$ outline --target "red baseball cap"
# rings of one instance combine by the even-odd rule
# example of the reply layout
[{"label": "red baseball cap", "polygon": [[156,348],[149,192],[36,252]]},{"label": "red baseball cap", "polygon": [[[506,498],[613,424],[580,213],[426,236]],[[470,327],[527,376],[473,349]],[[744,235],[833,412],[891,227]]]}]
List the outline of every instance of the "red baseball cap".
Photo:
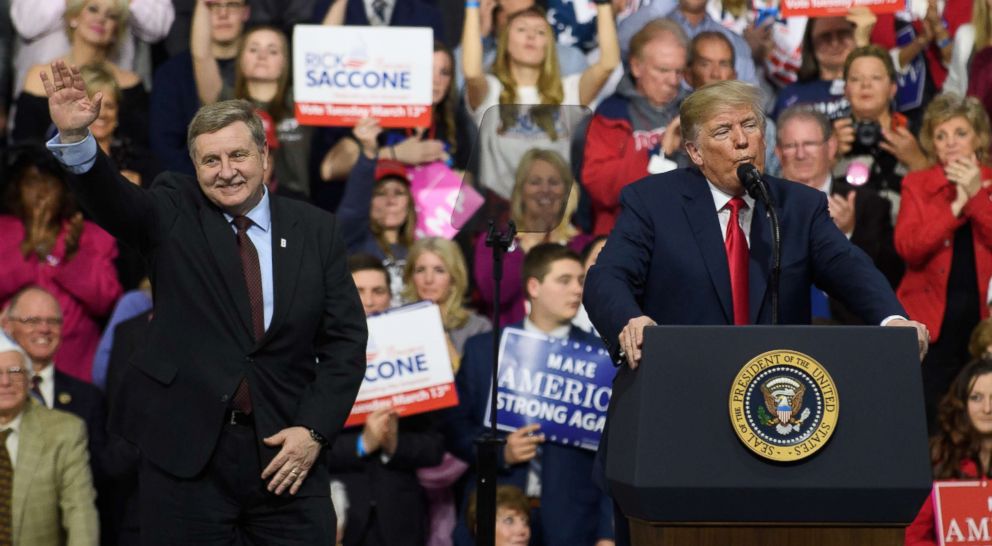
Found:
[{"label": "red baseball cap", "polygon": [[408,185],[410,184],[406,167],[403,163],[393,160],[384,160],[380,159],[377,163],[374,178],[376,183],[388,178],[391,179],[396,179]]}]

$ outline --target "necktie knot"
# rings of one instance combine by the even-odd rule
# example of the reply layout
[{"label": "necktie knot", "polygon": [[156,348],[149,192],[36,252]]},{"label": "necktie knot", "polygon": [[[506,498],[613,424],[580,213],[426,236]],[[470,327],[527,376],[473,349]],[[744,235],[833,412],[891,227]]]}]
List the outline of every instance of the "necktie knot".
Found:
[{"label": "necktie knot", "polygon": [[731,214],[738,214],[740,210],[741,210],[747,207],[746,202],[739,196],[734,197],[727,203],[726,208],[731,211]]},{"label": "necktie knot", "polygon": [[247,231],[253,224],[252,220],[246,216],[241,215],[234,217],[233,221],[232,221],[237,228],[239,232],[243,233]]}]

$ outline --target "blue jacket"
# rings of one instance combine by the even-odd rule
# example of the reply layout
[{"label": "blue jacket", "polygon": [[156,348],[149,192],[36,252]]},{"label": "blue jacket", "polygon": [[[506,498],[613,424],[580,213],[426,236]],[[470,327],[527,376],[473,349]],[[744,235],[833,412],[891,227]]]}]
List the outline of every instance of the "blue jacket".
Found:
[{"label": "blue jacket", "polygon": [[[584,303],[594,325],[614,357],[618,358],[618,335],[630,319],[646,314],[659,324],[733,325],[730,279],[723,237],[709,185],[699,169],[691,168],[650,176],[625,187],[620,194],[621,212],[596,265],[591,268],[585,283]],[[780,293],[780,324],[808,324],[810,320],[810,288],[814,284],[836,298],[869,324],[877,324],[890,315],[906,315],[885,277],[876,268],[869,257],[839,231],[829,216],[825,194],[801,184],[765,176],[779,215],[782,238]],[[764,205],[756,202],[750,229],[749,302],[751,324],[770,324],[771,306],[767,288],[771,264],[771,236]]]},{"label": "blue jacket", "polygon": [[[545,546],[570,546],[582,544],[593,545],[598,539],[613,539],[612,517],[613,511],[612,503],[605,493],[594,484],[592,479],[594,452],[555,444],[548,441],[541,446],[541,503],[539,517],[541,524],[532,530],[535,536],[532,540]],[[449,451],[470,464],[475,462],[475,440],[486,429],[484,422],[491,384],[492,364],[492,331],[474,336],[466,342],[464,355],[455,381],[460,404],[448,411],[446,427]],[[525,491],[529,465],[524,463],[506,467],[500,451],[498,483],[517,486]],[[464,506],[454,535],[456,544],[471,544],[464,521]],[[591,344],[600,343],[593,335],[573,326],[569,334],[569,339]],[[475,467],[469,471],[466,481],[467,493],[475,488]],[[509,327],[523,328],[521,323]]]}]

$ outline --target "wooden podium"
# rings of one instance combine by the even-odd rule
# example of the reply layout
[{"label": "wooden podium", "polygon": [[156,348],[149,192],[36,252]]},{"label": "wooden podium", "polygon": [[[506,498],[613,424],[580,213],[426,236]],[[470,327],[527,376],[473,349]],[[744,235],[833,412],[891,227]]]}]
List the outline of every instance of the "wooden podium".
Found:
[{"label": "wooden podium", "polygon": [[[600,456],[610,493],[628,519],[633,545],[657,546],[802,544],[806,546],[903,545],[905,526],[913,520],[931,490],[931,476],[919,360],[914,330],[898,328],[825,326],[658,326],[645,329],[644,356],[638,370],[620,369],[616,379]],[[731,392],[739,373],[750,360],[769,351],[795,351],[813,358],[833,379],[837,400],[837,420],[831,437],[810,456],[796,461],[780,462],[757,455],[739,439],[731,420]]]}]

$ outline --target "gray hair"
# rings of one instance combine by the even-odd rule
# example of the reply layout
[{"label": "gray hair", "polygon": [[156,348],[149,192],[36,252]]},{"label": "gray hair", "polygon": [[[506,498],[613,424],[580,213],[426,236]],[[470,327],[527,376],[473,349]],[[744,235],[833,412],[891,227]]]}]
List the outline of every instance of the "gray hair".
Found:
[{"label": "gray hair", "polygon": [[44,294],[51,298],[54,303],[57,310],[59,318],[63,318],[63,314],[61,306],[53,293],[40,285],[30,284],[20,289],[12,296],[7,305],[7,313],[9,318],[11,312],[16,308],[21,298],[29,292],[36,291]]},{"label": "gray hair", "polygon": [[680,109],[681,130],[686,142],[696,142],[701,126],[718,114],[740,107],[750,107],[757,118],[760,129],[764,134],[765,126],[765,115],[762,108],[762,95],[760,90],[755,86],[736,80],[728,80],[708,84],[694,91],[682,103]]},{"label": "gray hair", "polygon": [[19,354],[27,371],[27,378],[33,376],[33,364],[32,360],[22,348],[5,334],[0,332],[0,354],[12,352]]},{"label": "gray hair", "polygon": [[194,153],[195,147],[195,140],[198,136],[216,132],[239,121],[245,123],[249,129],[253,140],[261,152],[266,146],[266,133],[261,120],[255,111],[255,106],[248,101],[239,99],[223,101],[204,106],[198,111],[188,127],[187,140],[187,146],[191,159],[196,162]]},{"label": "gray hair", "polygon": [[781,129],[789,122],[793,120],[801,120],[814,122],[820,127],[824,141],[830,139],[833,133],[833,128],[832,124],[825,114],[802,105],[798,105],[787,108],[779,115],[776,126],[779,130],[777,133],[777,143],[781,144]]},{"label": "gray hair", "polygon": [[629,58],[641,58],[641,54],[645,46],[649,43],[666,35],[677,41],[682,48],[688,50],[689,46],[689,39],[684,29],[676,22],[672,20],[663,18],[659,18],[650,21],[637,32],[633,36],[630,41],[629,48]]}]

